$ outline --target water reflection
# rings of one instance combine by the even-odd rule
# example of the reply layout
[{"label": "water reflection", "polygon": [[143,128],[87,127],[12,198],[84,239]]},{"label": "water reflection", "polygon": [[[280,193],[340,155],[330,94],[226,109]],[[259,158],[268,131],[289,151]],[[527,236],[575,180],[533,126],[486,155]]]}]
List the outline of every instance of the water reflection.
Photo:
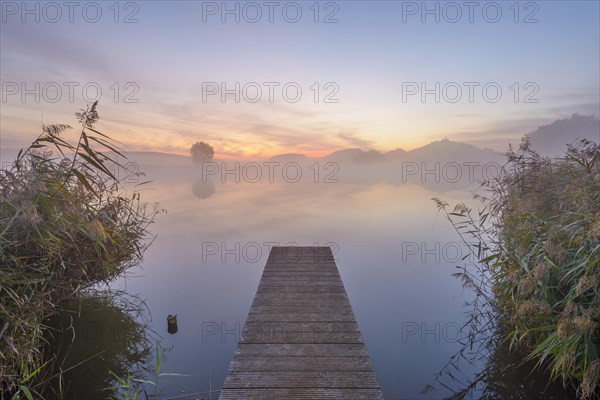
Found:
[{"label": "water reflection", "polygon": [[203,199],[210,197],[214,194],[216,190],[215,185],[213,181],[207,181],[205,182],[201,179],[196,179],[193,184],[192,189],[193,194],[198,198]]},{"label": "water reflection", "polygon": [[[387,398],[422,399],[443,398],[462,388],[459,383],[450,383],[450,391],[440,386],[435,393],[421,394],[422,389],[459,348],[453,329],[464,323],[465,303],[473,298],[452,275],[458,266],[470,262],[462,258],[468,252],[447,222],[439,216],[431,197],[440,197],[452,204],[463,202],[474,205],[471,191],[479,182],[444,180],[438,183],[411,177],[412,181],[403,179],[399,165],[355,165],[340,169],[337,183],[315,182],[311,169],[300,182],[275,181],[241,182],[222,181],[216,177],[206,186],[199,178],[198,169],[187,158],[167,163],[140,161],[140,167],[153,182],[145,187],[141,197],[157,201],[169,211],[152,226],[157,238],[146,254],[142,269],[134,271],[140,276],[116,282],[113,286],[142,296],[157,322],[152,328],[162,337],[162,345],[171,349],[164,361],[163,369],[191,375],[162,384],[165,394],[176,395],[219,389],[223,383],[271,246],[291,244],[333,246],[335,258],[379,381]],[[530,378],[513,374],[494,374],[483,385],[503,397],[498,388],[529,384]],[[176,311],[178,315],[178,333],[170,335],[165,319]],[[461,371],[467,378],[474,377],[486,364],[464,365]],[[498,361],[498,372],[506,366]],[[492,372],[494,363],[487,366]]]},{"label": "water reflection", "polygon": [[[509,341],[505,340],[507,327],[500,321],[498,329],[492,327],[487,336],[478,333],[473,337],[462,336],[460,349],[449,359],[447,365],[436,374],[436,379],[425,387],[422,393],[428,398],[435,395],[436,390],[441,387],[450,389],[453,393],[445,398],[449,400],[477,399],[486,400],[504,399],[509,400],[534,399],[560,400],[577,398],[575,388],[571,385],[564,387],[560,379],[548,383],[549,372],[551,367],[547,365],[537,366],[535,360],[523,362],[527,355],[526,349],[511,347]],[[464,373],[470,370],[474,370],[472,374]]]},{"label": "water reflection", "polygon": [[548,375],[543,373],[538,369],[534,369],[535,362],[524,363],[520,362],[526,354],[510,352],[509,345],[506,341],[492,347],[488,361],[481,374],[479,385],[481,389],[479,398],[487,400],[502,399],[515,400],[541,398],[548,400],[560,400],[577,398],[574,388],[564,388],[560,379],[548,384]]},{"label": "water reflection", "polygon": [[111,390],[102,390],[115,384],[115,378],[112,374],[125,378],[129,375],[133,378],[142,378],[147,370],[147,363],[155,345],[147,328],[148,314],[142,302],[123,293],[100,292],[86,295],[81,300],[62,305],[60,312],[48,320],[47,352],[56,357],[53,373],[61,378],[51,380],[51,389],[59,398],[78,399],[110,399],[115,393]]}]

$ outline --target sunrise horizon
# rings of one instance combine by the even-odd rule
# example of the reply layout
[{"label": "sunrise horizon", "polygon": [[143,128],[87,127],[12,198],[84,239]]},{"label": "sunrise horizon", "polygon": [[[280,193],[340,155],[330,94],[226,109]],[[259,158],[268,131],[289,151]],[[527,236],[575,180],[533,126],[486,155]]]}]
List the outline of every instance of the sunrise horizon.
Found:
[{"label": "sunrise horizon", "polygon": [[134,0],[88,1],[0,0],[0,399],[126,400],[141,399],[297,400],[600,399],[600,0],[420,1],[386,0]]}]

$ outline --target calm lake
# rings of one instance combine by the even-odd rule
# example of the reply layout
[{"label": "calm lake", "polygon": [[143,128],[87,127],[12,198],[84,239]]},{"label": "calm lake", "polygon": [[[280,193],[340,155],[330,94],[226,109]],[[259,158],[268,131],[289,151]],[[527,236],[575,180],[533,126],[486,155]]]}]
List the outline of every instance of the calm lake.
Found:
[{"label": "calm lake", "polygon": [[[427,399],[447,397],[452,392],[438,385],[436,391],[422,394],[424,388],[460,347],[456,340],[472,295],[452,274],[469,260],[466,247],[430,198],[439,197],[451,203],[465,202],[477,205],[470,190],[477,188],[477,184],[440,185],[442,193],[433,186],[410,183],[395,184],[376,181],[324,183],[310,179],[292,183],[282,179],[264,180],[255,183],[213,180],[204,184],[198,169],[188,159],[173,166],[149,163],[143,167],[152,183],[143,186],[142,198],[159,203],[168,213],[159,215],[151,230],[158,236],[147,252],[142,266],[134,270],[128,277],[111,285],[143,300],[152,315],[148,326],[161,341],[164,352],[161,371],[190,375],[161,377],[160,383],[165,395],[174,396],[220,389],[272,245],[330,245],[386,399]],[[67,374],[73,392],[94,397],[109,396],[110,390],[91,395],[110,379],[109,369],[126,374],[128,364],[138,363],[154,365],[153,342],[149,352],[131,350],[142,335],[134,324],[120,317],[118,311],[109,310],[111,302],[98,301],[86,306],[74,323],[78,346],[70,354],[69,363],[73,364],[105,351]],[[499,376],[495,393],[520,393],[520,398],[538,395],[546,383],[524,375],[506,373]],[[177,334],[168,334],[166,319],[168,314],[178,314]],[[464,363],[460,371],[468,378],[484,366]],[[460,384],[445,380],[446,385],[459,389]],[[473,395],[477,399],[485,388],[484,384]],[[559,391],[556,398],[565,398]]]}]

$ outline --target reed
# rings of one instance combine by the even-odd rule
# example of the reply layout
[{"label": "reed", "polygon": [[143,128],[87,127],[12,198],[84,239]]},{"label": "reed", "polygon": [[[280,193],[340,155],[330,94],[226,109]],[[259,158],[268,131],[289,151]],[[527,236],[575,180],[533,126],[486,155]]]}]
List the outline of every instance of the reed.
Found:
[{"label": "reed", "polygon": [[475,292],[476,297],[465,328],[464,349],[476,347],[482,351],[476,354],[489,354],[490,344],[508,343],[515,354],[523,354],[522,363],[533,361],[536,368],[546,371],[550,381],[561,380],[564,385],[574,385],[581,400],[597,397],[600,381],[600,148],[596,143],[584,140],[567,148],[564,157],[556,159],[542,157],[532,149],[525,137],[519,149],[508,153],[508,161],[500,175],[493,180],[484,183],[484,193],[477,196],[483,205],[477,213],[462,203],[452,208],[440,199],[433,199],[466,243],[476,243],[470,247],[478,262],[475,266],[461,267],[456,276]]},{"label": "reed", "polygon": [[43,126],[41,135],[27,148],[20,151],[11,169],[0,172],[0,394],[4,397],[18,390],[26,382],[28,391],[42,397],[33,376],[40,373],[39,369],[46,361],[42,353],[43,321],[51,315],[62,301],[76,298],[86,290],[102,282],[108,282],[140,263],[144,252],[151,242],[148,228],[159,210],[141,202],[140,193],[137,187],[128,195],[123,183],[112,171],[123,166],[111,157],[122,156],[118,143],[95,128],[98,118],[97,102],[75,114],[82,127],[76,142],[72,143],[62,136],[72,127],[66,125]]}]

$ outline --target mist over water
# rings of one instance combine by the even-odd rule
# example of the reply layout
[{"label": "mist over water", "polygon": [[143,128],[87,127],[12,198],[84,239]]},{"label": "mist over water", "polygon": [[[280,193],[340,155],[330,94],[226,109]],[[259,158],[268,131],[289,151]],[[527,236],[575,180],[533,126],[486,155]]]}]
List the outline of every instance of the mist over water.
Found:
[{"label": "mist over water", "polygon": [[[146,255],[141,278],[129,278],[126,283],[127,290],[145,298],[159,329],[164,335],[163,345],[172,348],[164,365],[165,370],[192,374],[193,378],[176,380],[196,387],[198,391],[207,388],[210,375],[214,389],[222,383],[272,245],[326,245],[331,246],[384,394],[391,397],[416,397],[435,372],[456,349],[457,328],[462,321],[463,304],[468,295],[457,280],[449,276],[462,256],[457,251],[467,251],[453,235],[450,225],[438,215],[435,205],[430,199],[440,194],[414,184],[394,185],[386,183],[290,183],[284,182],[230,183],[214,182],[214,194],[208,197],[197,196],[195,180],[180,178],[170,182],[159,179],[146,188],[168,213],[160,217],[154,228],[158,237]],[[163,321],[169,313],[178,313],[179,333],[168,336]],[[449,201],[469,201],[470,193],[462,190],[445,194]]]},{"label": "mist over water", "polygon": [[[530,165],[546,174],[538,192],[523,179],[524,199],[514,199],[525,223],[492,231],[528,243],[532,232],[544,231],[533,247],[542,250],[508,265],[508,312],[519,318],[541,298],[557,326],[575,323],[575,302],[556,309],[553,291],[562,292],[562,277],[547,285],[550,300],[531,293],[542,273],[550,275],[547,254],[564,256],[554,242],[555,216],[547,218],[546,207],[574,203],[565,216],[578,214],[598,180],[573,181],[569,165],[558,177],[554,166],[571,143],[600,140],[599,1],[548,1],[188,1],[51,2],[0,1],[0,177],[10,177],[0,188],[6,195],[0,201],[3,262],[17,268],[0,267],[33,294],[44,293],[45,280],[72,274],[78,278],[52,296],[13,296],[0,284],[0,361],[0,397],[41,388],[53,373],[52,391],[73,399],[112,398],[119,378],[156,379],[155,368],[162,352],[161,372],[185,374],[162,376],[157,386],[165,397],[216,398],[223,384],[272,246],[330,246],[385,399],[439,399],[467,387],[474,377],[473,399],[560,399],[577,397],[547,380],[552,375],[523,363],[505,344],[484,347],[482,360],[455,364],[457,352],[465,349],[463,325],[479,299],[455,273],[477,262],[446,215],[456,204],[465,203],[476,216],[486,185],[506,166],[508,146],[528,154],[529,145],[543,157]],[[40,179],[49,173],[32,161],[23,169],[12,161],[33,142],[33,152],[49,149],[71,160],[58,169],[61,181]],[[572,374],[575,380],[597,379],[599,361],[583,355],[584,339],[569,354],[550,348],[563,368],[591,366],[590,375]],[[146,231],[145,218],[136,221],[138,200],[149,203],[144,211],[162,210],[147,231],[156,236],[147,249],[137,241]],[[580,300],[597,282],[569,272],[574,295]],[[567,154],[589,173],[597,146]],[[56,197],[65,190],[78,212],[72,220]],[[543,205],[538,229],[529,226],[532,206]],[[581,218],[596,236],[598,209]],[[478,216],[488,222],[505,211],[500,207]],[[590,333],[596,321],[586,314],[580,331]],[[37,335],[46,340],[39,361],[27,355],[38,351]],[[38,280],[27,276],[39,264],[49,267]],[[294,325],[282,328],[291,341],[300,334]],[[564,201],[555,195],[571,187],[578,189]],[[504,317],[487,324],[502,333]],[[36,322],[25,330],[19,329],[19,320]],[[100,191],[88,185],[98,177]],[[32,379],[17,379],[37,369]],[[296,385],[282,379],[272,385]],[[32,246],[32,258],[21,251]],[[41,159],[26,151],[28,160]],[[48,359],[48,368],[36,369]],[[423,392],[432,383],[436,390]]]},{"label": "mist over water", "polygon": [[[423,389],[462,346],[458,342],[472,295],[452,274],[475,260],[447,220],[439,213],[432,198],[439,197],[451,204],[464,203],[476,209],[480,204],[472,198],[483,181],[485,165],[492,165],[487,174],[495,173],[503,164],[499,154],[481,152],[457,154],[446,151],[445,159],[438,152],[433,159],[424,156],[394,160],[365,157],[365,152],[349,151],[318,159],[310,159],[288,155],[260,161],[212,161],[195,165],[189,158],[151,153],[130,153],[130,170],[117,172],[125,175],[144,170],[146,176],[129,178],[128,191],[141,190],[142,197],[151,199],[168,212],[159,216],[151,229],[158,236],[145,255],[144,264],[110,286],[143,300],[152,319],[146,327],[165,350],[162,370],[189,375],[160,379],[165,394],[198,393],[221,388],[272,246],[327,246],[331,247],[379,382],[386,398],[444,398],[452,392],[438,385],[436,392],[422,393]],[[105,336],[122,331],[114,340],[118,343],[132,335],[122,335],[138,327],[120,326],[99,316],[94,322],[93,331]],[[462,382],[466,382],[485,366],[481,363],[471,364],[461,363]],[[177,314],[178,330],[176,334],[168,334],[166,319],[169,314]],[[84,341],[90,340],[89,321],[84,321]],[[493,382],[504,389],[521,382]],[[91,360],[99,370],[109,370],[102,361]],[[72,380],[90,371],[72,371]],[[286,333],[294,338],[296,327],[286,327]],[[437,146],[458,146],[454,142],[440,141]],[[447,382],[452,389],[463,388],[458,382]],[[265,172],[256,180],[256,168]],[[147,180],[151,183],[136,187],[137,183]],[[265,166],[274,168],[270,176]]]}]

